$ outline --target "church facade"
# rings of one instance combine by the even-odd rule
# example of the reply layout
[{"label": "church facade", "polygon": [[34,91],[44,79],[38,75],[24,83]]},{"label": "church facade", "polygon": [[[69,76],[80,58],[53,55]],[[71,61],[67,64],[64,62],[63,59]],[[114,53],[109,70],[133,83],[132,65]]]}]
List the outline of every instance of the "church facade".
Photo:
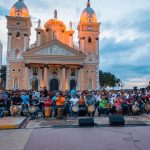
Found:
[{"label": "church facade", "polygon": [[88,0],[86,8],[83,10],[78,26],[78,39],[79,47],[75,46],[74,41],[74,32],[75,32],[72,28],[72,23],[70,23],[70,27],[68,29],[66,26],[61,20],[57,19],[57,11],[55,10],[54,14],[54,18],[48,20],[42,28],[40,19],[37,26],[35,30],[36,34],[36,42],[30,46],[30,42],[31,30],[32,24],[28,9],[23,1],[24,0],[18,0],[13,6],[10,11],[9,16],[6,16],[7,20],[8,37],[7,56],[7,70],[6,89],[23,89],[30,90],[28,89],[38,90],[41,88],[46,87],[47,89],[52,91],[57,90],[61,90],[63,91],[72,89],[74,86],[78,90],[95,90],[99,88],[99,42],[100,24],[97,20],[96,14],[90,5],[90,1]]}]

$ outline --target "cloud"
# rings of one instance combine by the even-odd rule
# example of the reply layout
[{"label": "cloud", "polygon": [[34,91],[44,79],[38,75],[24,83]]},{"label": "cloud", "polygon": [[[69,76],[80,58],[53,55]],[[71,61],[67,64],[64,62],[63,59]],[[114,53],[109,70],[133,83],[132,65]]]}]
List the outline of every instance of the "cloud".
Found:
[{"label": "cloud", "polygon": [[[100,52],[101,62],[100,66],[103,71],[112,72],[124,82],[125,82],[127,86],[132,86],[136,84],[142,86],[146,85],[146,82],[150,80],[150,62],[149,64],[150,46],[149,42],[150,40],[150,0],[125,0],[127,1],[121,0],[104,0],[92,0],[91,3],[92,8],[95,10],[98,19],[101,23],[100,46]],[[37,27],[37,23],[38,19],[41,19],[43,25],[48,20],[54,16],[54,10],[57,9],[58,11],[58,18],[68,25],[70,21],[73,21],[75,31],[75,44],[78,40],[77,36],[77,26],[80,20],[80,16],[86,5],[86,0],[68,0],[64,1],[56,0],[32,0],[28,1],[25,1],[31,16],[33,26],[32,29],[31,44],[35,42],[35,28]],[[6,19],[4,16],[9,13],[10,9],[17,0],[0,0],[0,39],[2,42],[4,47],[3,62],[5,65],[6,63],[7,35],[6,23]]]},{"label": "cloud", "polygon": [[[149,59],[150,53],[150,27],[149,29],[150,23],[149,24],[150,16],[150,10],[140,10],[142,11],[137,11],[132,14],[132,15],[124,17],[119,20],[115,22],[107,22],[103,23],[103,29],[102,27],[103,32],[102,37],[100,42],[101,48],[101,69],[105,71],[109,71],[115,74],[128,85],[133,86],[130,82],[130,81],[134,79],[134,78],[139,80],[137,80],[137,85],[143,86],[144,84],[146,87],[146,81],[147,83],[150,79],[150,63]],[[143,77],[145,79],[142,84]],[[134,86],[136,84],[135,80],[134,82]]]}]

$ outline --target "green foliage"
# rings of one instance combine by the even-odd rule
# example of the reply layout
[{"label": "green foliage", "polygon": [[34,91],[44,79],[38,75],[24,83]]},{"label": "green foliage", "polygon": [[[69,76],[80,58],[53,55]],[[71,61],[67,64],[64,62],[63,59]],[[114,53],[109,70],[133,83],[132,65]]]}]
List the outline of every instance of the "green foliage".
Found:
[{"label": "green foliage", "polygon": [[121,82],[122,83],[120,79],[116,78],[116,76],[115,75],[108,72],[102,72],[100,69],[99,74],[99,76],[100,86],[105,88],[105,87],[109,86],[110,87],[121,86]]}]

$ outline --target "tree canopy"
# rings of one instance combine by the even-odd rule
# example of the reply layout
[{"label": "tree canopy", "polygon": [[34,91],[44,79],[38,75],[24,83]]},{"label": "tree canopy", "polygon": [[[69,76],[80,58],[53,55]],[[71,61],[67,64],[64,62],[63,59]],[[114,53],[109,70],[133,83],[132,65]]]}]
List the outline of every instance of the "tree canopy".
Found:
[{"label": "tree canopy", "polygon": [[109,72],[104,72],[100,70],[99,73],[99,78],[100,86],[104,88],[108,87],[109,85],[109,87],[122,86],[122,84],[121,80],[117,78],[114,74],[112,74]]}]

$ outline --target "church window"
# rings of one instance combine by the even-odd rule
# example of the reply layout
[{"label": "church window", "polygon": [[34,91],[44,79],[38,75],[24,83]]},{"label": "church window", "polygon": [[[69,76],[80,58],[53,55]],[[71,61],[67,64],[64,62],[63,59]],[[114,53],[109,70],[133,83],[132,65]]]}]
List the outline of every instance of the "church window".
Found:
[{"label": "church window", "polygon": [[90,91],[93,87],[92,86],[92,79],[89,79],[89,89]]},{"label": "church window", "polygon": [[19,51],[20,50],[16,49],[15,54],[15,58],[18,59],[19,59]]},{"label": "church window", "polygon": [[89,35],[88,39],[88,43],[91,43],[92,41],[91,37]]},{"label": "church window", "polygon": [[71,71],[71,76],[75,76],[75,68],[72,68]]},{"label": "church window", "polygon": [[33,67],[33,75],[38,75],[38,68],[37,67]]},{"label": "church window", "polygon": [[19,27],[20,23],[19,20],[18,22],[17,20],[16,25],[18,25]]},{"label": "church window", "polygon": [[18,38],[19,40],[20,36],[20,32],[17,32],[16,34],[16,38]]},{"label": "church window", "polygon": [[14,77],[13,81],[13,85],[14,89],[18,89],[18,78],[16,77]]},{"label": "church window", "polygon": [[17,12],[16,15],[17,16],[21,16],[21,12]]}]

